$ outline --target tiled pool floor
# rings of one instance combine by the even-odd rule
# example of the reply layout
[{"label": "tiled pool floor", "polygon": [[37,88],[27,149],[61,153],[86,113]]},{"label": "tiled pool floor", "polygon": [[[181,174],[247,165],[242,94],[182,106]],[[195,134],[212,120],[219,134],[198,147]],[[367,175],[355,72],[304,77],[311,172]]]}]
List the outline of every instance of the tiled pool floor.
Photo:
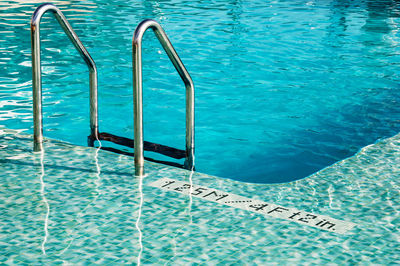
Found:
[{"label": "tiled pool floor", "polygon": [[[400,264],[400,248],[399,218],[400,134],[365,148],[355,156],[338,163],[302,180],[284,184],[248,184],[151,163],[146,164],[147,176],[142,179],[134,177],[133,158],[85,147],[75,146],[52,140],[46,141],[44,153],[33,153],[31,137],[0,128],[0,263],[13,264],[51,264],[126,263],[186,265],[191,263],[212,265],[271,264],[353,264],[357,263],[374,264]],[[344,235],[261,214],[150,186],[149,184],[165,177],[256,199],[357,224]]]}]

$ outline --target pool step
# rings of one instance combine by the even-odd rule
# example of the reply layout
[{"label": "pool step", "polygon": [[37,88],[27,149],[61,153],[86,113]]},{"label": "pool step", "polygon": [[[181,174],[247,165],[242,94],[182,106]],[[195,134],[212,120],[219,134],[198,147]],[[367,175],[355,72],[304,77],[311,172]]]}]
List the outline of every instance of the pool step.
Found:
[{"label": "pool step", "polygon": [[[182,159],[186,157],[186,151],[182,150],[171,147],[165,145],[153,143],[152,142],[144,141],[143,144],[143,148],[145,151],[149,151],[158,153],[175,159]],[[134,148],[134,140],[125,137],[121,137],[110,133],[103,132],[98,134],[98,139],[95,139],[92,135],[88,136],[88,146],[94,147],[95,140],[102,141],[106,141],[131,148]],[[106,147],[102,145],[99,147],[104,150],[126,155],[134,157],[134,153],[128,152],[111,147]],[[160,160],[156,160],[151,158],[145,157],[145,159],[151,161],[181,168],[185,168],[184,164],[181,164],[173,162]]]}]

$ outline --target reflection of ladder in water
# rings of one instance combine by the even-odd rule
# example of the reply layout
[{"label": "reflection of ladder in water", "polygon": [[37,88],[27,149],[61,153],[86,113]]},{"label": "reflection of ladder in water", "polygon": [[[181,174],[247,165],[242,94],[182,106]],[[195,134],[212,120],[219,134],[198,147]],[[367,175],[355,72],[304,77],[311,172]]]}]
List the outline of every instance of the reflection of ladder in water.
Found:
[{"label": "reflection of ladder in water", "polygon": [[[41,75],[40,42],[40,21],[42,17],[47,11],[51,11],[89,68],[90,90],[90,126],[91,132],[88,138],[88,144],[93,147],[96,140],[102,140],[129,147],[134,148],[135,175],[140,176],[144,175],[144,150],[155,152],[177,159],[185,158],[185,165],[169,162],[162,162],[164,163],[177,166],[188,169],[194,169],[194,88],[192,80],[186,69],[161,26],[155,20],[145,20],[140,23],[134,32],[133,41],[134,116],[134,140],[113,135],[108,133],[100,133],[98,129],[97,76],[97,71],[95,63],[62,13],[57,7],[51,4],[43,4],[36,9],[32,17],[31,24],[31,31],[33,86],[33,106],[34,128],[34,151],[41,151],[43,147],[42,98]],[[167,146],[144,141],[143,136],[143,114],[142,91],[142,67],[141,44],[143,35],[148,28],[151,28],[154,32],[183,81],[186,88],[186,150],[181,150]],[[120,153],[129,154],[113,148],[103,148]],[[161,162],[153,159],[145,158],[152,161]]]}]

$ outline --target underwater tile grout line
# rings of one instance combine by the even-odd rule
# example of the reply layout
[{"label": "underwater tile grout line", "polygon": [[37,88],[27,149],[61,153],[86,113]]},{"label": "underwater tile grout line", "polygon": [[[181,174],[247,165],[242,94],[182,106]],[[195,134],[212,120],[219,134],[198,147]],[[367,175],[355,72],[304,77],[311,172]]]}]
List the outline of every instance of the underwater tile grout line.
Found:
[{"label": "underwater tile grout line", "polygon": [[[90,126],[91,132],[88,138],[88,145],[93,147],[95,141],[104,140],[110,141],[124,146],[134,147],[135,176],[144,176],[144,149],[160,153],[175,158],[180,158],[178,154],[184,154],[185,161],[182,167],[189,170],[194,170],[194,87],[193,82],[188,72],[166,34],[160,24],[153,20],[149,19],[142,21],[137,27],[134,33],[132,41],[132,54],[134,97],[134,136],[133,143],[128,139],[116,136],[106,133],[99,133],[98,118],[98,92],[97,69],[94,61],[60,10],[53,4],[46,3],[41,5],[34,11],[31,21],[31,37],[32,71],[33,109],[34,131],[34,151],[39,151],[43,150],[43,128],[42,97],[40,43],[40,22],[42,17],[46,12],[51,11],[89,68],[90,96]],[[185,85],[186,91],[186,149],[183,151],[163,145],[145,142],[143,136],[142,60],[141,49],[142,51],[142,37],[148,28],[152,29],[168,56]],[[112,148],[108,148],[109,151],[118,152],[118,150]]]}]

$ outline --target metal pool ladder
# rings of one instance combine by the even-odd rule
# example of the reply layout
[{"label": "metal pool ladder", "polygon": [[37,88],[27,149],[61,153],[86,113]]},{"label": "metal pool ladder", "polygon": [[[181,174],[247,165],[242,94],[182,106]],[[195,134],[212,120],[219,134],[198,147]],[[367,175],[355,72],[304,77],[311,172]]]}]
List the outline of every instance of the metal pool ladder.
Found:
[{"label": "metal pool ladder", "polygon": [[[32,64],[33,81],[32,79],[33,95],[34,144],[34,151],[43,151],[43,145],[42,92],[41,79],[40,38],[40,22],[42,17],[47,11],[51,11],[89,68],[90,92],[90,134],[88,138],[88,145],[93,147],[96,140],[100,140],[109,141],[121,145],[134,148],[135,176],[144,176],[144,159],[152,161],[164,163],[192,170],[194,169],[194,86],[191,78],[189,74],[161,26],[155,20],[145,20],[140,23],[135,30],[132,43],[133,47],[134,123],[134,140],[99,131],[98,116],[97,75],[97,69],[95,63],[86,49],[60,10],[53,4],[46,3],[39,6],[32,15],[31,26]],[[142,87],[142,56],[141,52],[142,38],[145,32],[148,28],[152,29],[157,37],[184,83],[186,88],[186,150],[181,150],[163,145],[144,141],[143,132],[143,110]],[[183,165],[175,163],[156,160],[144,157],[144,150],[155,152],[177,159],[186,158]],[[100,147],[103,149],[125,154],[130,155],[130,153],[121,151],[114,148]]]}]

